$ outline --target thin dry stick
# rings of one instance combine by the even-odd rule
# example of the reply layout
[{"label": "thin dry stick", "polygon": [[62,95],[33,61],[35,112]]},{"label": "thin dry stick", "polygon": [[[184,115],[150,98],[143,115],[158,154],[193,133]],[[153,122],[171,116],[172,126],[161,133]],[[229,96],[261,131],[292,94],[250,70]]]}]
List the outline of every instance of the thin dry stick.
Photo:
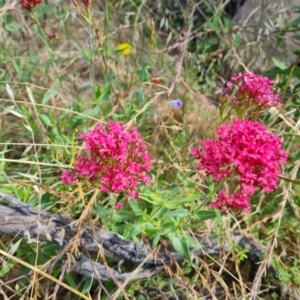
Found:
[{"label": "thin dry stick", "polygon": [[[270,264],[272,256],[274,250],[277,245],[277,236],[280,225],[281,220],[281,216],[279,221],[278,224],[275,234],[267,255],[263,261],[262,262],[256,274],[253,284],[251,293],[250,298],[249,300],[253,300],[257,299],[257,296],[260,290],[261,282],[262,278],[266,272],[267,269]],[[280,204],[284,204],[282,207],[283,209],[285,205],[287,200],[288,199],[286,199]],[[281,215],[282,217],[282,212]]]},{"label": "thin dry stick", "polygon": [[[118,299],[117,298],[120,294],[125,288],[129,282],[134,276],[134,275],[140,271],[145,263],[152,255],[152,253],[149,253],[147,257],[145,257],[144,261],[140,263],[138,267],[132,272],[121,286],[113,295],[114,299]],[[163,268],[162,266],[161,268]]]},{"label": "thin dry stick", "polygon": [[[106,122],[103,121],[98,118],[93,117],[79,112],[73,111],[69,109],[53,106],[45,104],[35,103],[35,105],[41,107],[48,108],[51,110],[56,110],[65,112],[76,115],[84,117],[91,120],[96,121],[99,123],[101,123],[105,124]],[[30,102],[18,100],[15,100],[15,102],[21,104],[32,105],[32,103]],[[0,98],[1,101],[10,102],[12,101],[9,99]]]},{"label": "thin dry stick", "polygon": [[[67,263],[62,267],[60,277],[59,275],[59,280],[62,281],[63,281],[64,277],[67,267]],[[59,285],[57,283],[56,285],[53,292],[52,297],[53,295],[53,300],[56,300],[58,289],[59,289]]]},{"label": "thin dry stick", "polygon": [[[190,37],[193,26],[193,22],[191,22],[187,32],[186,32],[184,40],[182,44],[181,54],[179,60],[176,65],[177,74],[176,75],[175,80],[171,86],[168,93],[168,96],[170,96],[175,87],[175,85],[177,82],[181,82],[182,78],[181,77],[181,70],[183,62],[185,56],[187,51],[186,50],[189,40],[190,42]],[[196,8],[199,4],[200,3],[193,5],[192,11],[191,13],[191,17],[192,19],[196,9]]]},{"label": "thin dry stick", "polygon": [[[71,0],[75,8],[77,13],[88,25],[92,27],[95,33],[96,37],[96,42],[97,40],[99,50],[104,64],[107,75],[109,72],[109,68],[107,64],[105,56],[103,50],[103,41],[104,41],[106,37],[105,36],[101,37],[100,32],[100,30],[96,23],[92,13],[89,6],[90,19],[85,16],[80,7],[80,6],[76,0]],[[112,85],[111,84],[111,89],[114,95],[117,97],[117,93]]]},{"label": "thin dry stick", "polygon": [[81,231],[82,231],[81,227],[83,223],[88,217],[90,214],[92,210],[93,205],[95,204],[97,200],[97,196],[100,192],[100,190],[98,189],[96,189],[89,201],[87,205],[81,214],[80,218],[76,221],[77,233],[75,237],[74,236],[74,241],[71,249],[71,253],[76,252],[74,253],[79,254],[78,245],[80,244],[79,239],[80,241]]},{"label": "thin dry stick", "polygon": [[[99,276],[99,274],[93,264],[91,263],[91,267],[93,271],[93,274],[95,274],[95,277],[98,281],[99,285],[107,295],[109,299],[109,300],[113,300],[113,299],[107,290],[104,286]],[[104,258],[103,251],[101,251],[101,245],[99,245],[99,253],[102,260],[106,263],[105,256]],[[88,251],[85,249],[87,256],[92,263],[92,260],[93,261]],[[118,285],[118,281],[112,276],[113,279],[116,284]],[[109,271],[109,266],[107,269],[108,273]],[[126,294],[125,297],[127,300]],[[98,256],[97,259],[98,261]]]},{"label": "thin dry stick", "polygon": [[1,161],[8,162],[18,163],[27,164],[43,166],[57,167],[61,169],[62,168],[70,168],[70,166],[61,164],[43,163],[42,162],[30,161],[22,159],[14,159],[0,158],[0,163]]},{"label": "thin dry stick", "polygon": [[[256,274],[252,288],[251,294],[249,300],[253,300],[257,299],[257,295],[258,295],[261,284],[262,277],[263,277],[267,270],[267,269],[270,265],[272,257],[275,247],[277,247],[277,238],[279,230],[283,215],[283,212],[289,197],[289,192],[292,188],[291,183],[289,183],[289,185],[288,189],[285,189],[284,196],[282,202],[279,204],[279,208],[272,217],[273,221],[277,219],[278,219],[277,227],[276,227],[271,244],[266,256],[262,262]],[[294,170],[296,166],[298,171],[299,165],[294,166]],[[295,177],[295,174],[291,175]]]},{"label": "thin dry stick", "polygon": [[35,267],[27,263],[0,249],[0,254],[18,263],[47,278],[60,285],[66,289],[70,291],[74,294],[86,300],[90,300],[92,299],[88,297],[64,283],[54,277]]}]

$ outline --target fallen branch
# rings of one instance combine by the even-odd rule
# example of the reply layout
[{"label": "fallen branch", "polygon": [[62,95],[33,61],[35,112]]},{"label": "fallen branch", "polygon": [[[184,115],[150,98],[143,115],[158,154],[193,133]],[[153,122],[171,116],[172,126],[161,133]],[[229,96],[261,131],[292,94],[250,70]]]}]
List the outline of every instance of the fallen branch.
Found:
[{"label": "fallen branch", "polygon": [[[160,249],[155,251],[146,243],[142,241],[137,245],[129,240],[122,240],[116,233],[104,230],[100,228],[86,226],[84,229],[78,228],[76,220],[67,218],[49,213],[30,206],[13,197],[0,192],[0,196],[4,199],[0,201],[7,203],[0,206],[0,234],[10,235],[12,236],[19,235],[25,237],[29,240],[40,241],[51,241],[63,246],[69,246],[80,231],[78,248],[89,253],[99,253],[101,250],[104,256],[119,261],[119,266],[124,262],[134,263],[139,265],[135,271],[128,273],[121,273],[121,272],[93,261],[82,254],[75,257],[75,260],[70,260],[70,269],[76,273],[89,277],[93,277],[103,281],[110,281],[115,280],[123,282],[129,280],[138,280],[152,276],[166,266],[170,266],[175,261],[180,261],[184,258],[171,248],[169,249],[161,245]],[[194,257],[195,256],[201,257],[206,254],[213,255],[230,251],[230,243],[235,240],[240,247],[249,249],[248,258],[254,263],[259,262],[264,251],[251,240],[246,237],[242,236],[237,232],[231,233],[231,241],[227,241],[224,245],[220,245],[218,238],[210,237],[206,237],[202,232],[195,235],[199,242],[200,250],[191,250]]]}]

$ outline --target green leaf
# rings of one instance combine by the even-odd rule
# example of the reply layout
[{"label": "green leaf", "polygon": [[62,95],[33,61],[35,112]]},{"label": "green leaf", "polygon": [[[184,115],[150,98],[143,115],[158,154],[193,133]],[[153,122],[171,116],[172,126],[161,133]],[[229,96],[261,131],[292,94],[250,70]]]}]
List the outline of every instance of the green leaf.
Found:
[{"label": "green leaf", "polygon": [[164,213],[163,216],[166,217],[171,217],[180,218],[187,217],[189,215],[189,211],[186,209],[180,209],[173,211]]},{"label": "green leaf", "polygon": [[53,5],[49,5],[45,3],[42,3],[44,4],[38,7],[43,9],[41,9],[43,13],[50,15],[50,14],[54,14],[54,7]]},{"label": "green leaf", "polygon": [[218,222],[220,223],[218,224],[222,224],[222,216],[220,211],[219,210],[215,210]]},{"label": "green leaf", "polygon": [[163,214],[167,212],[167,208],[165,207],[160,207],[158,210],[154,211],[152,215],[150,215],[150,219],[153,220],[157,219],[162,217]]},{"label": "green leaf", "polygon": [[288,66],[283,62],[279,60],[274,57],[273,56],[272,60],[275,66],[279,68],[280,70],[284,70],[288,68]]},{"label": "green leaf", "polygon": [[183,234],[183,238],[186,242],[188,248],[191,249],[189,248],[199,249],[200,247],[199,242],[196,241],[193,237],[188,234],[184,233],[186,234]]},{"label": "green leaf", "polygon": [[82,56],[84,58],[89,61],[91,61],[91,56],[82,48],[75,44],[74,47],[75,45],[75,47]]},{"label": "green leaf", "polygon": [[9,251],[9,254],[13,254],[18,250],[20,245],[22,241],[23,240],[19,240],[15,243],[11,244],[11,247]]},{"label": "green leaf", "polygon": [[110,85],[106,85],[100,95],[99,100],[99,101],[103,101],[107,100],[110,95],[111,90],[111,86]]},{"label": "green leaf", "polygon": [[6,30],[11,32],[19,30],[21,27],[18,23],[14,22],[6,24],[4,22],[4,25]]},{"label": "green leaf", "polygon": [[149,72],[148,72],[146,63],[142,63],[142,66],[140,74],[140,79],[143,83],[143,81],[147,81],[149,78]]},{"label": "green leaf", "polygon": [[96,99],[100,98],[101,95],[101,91],[100,87],[97,87],[96,91],[95,89],[95,97]]},{"label": "green leaf", "polygon": [[144,98],[144,89],[142,88],[140,88],[137,93],[136,101],[137,105],[139,105],[143,102]]},{"label": "green leaf", "polygon": [[160,239],[161,235],[159,232],[157,233],[156,234],[153,239],[152,244],[152,245],[154,249],[157,245]]},{"label": "green leaf", "polygon": [[95,108],[89,109],[82,111],[81,115],[77,115],[73,117],[74,122],[85,119],[87,118],[85,116],[95,117],[99,117],[100,113],[100,108],[97,106],[93,107]]},{"label": "green leaf", "polygon": [[151,232],[155,231],[155,233],[158,229],[156,225],[157,224],[149,223],[151,222],[147,222],[145,223],[147,231],[151,231]]},{"label": "green leaf", "polygon": [[94,204],[94,208],[97,213],[100,217],[104,217],[111,214],[112,213],[101,205],[97,204]]},{"label": "green leaf", "polygon": [[189,249],[186,241],[183,237],[179,238],[178,236],[173,233],[174,234],[169,234],[170,239],[175,250],[180,254],[189,262],[192,264],[192,260],[191,258]]},{"label": "green leaf", "polygon": [[202,210],[204,211],[200,211],[196,213],[196,216],[198,220],[202,221],[215,218],[217,215],[215,210]]},{"label": "green leaf", "polygon": [[130,206],[132,210],[135,215],[139,216],[143,215],[143,212],[139,206],[138,201],[134,200],[130,200],[128,203]]},{"label": "green leaf", "polygon": [[[99,117],[100,109],[97,105],[96,107],[95,107],[91,109],[84,110],[82,113],[84,115],[94,117]],[[81,115],[80,117],[82,117]]]},{"label": "green leaf", "polygon": [[56,88],[52,89],[49,89],[44,95],[42,100],[42,104],[46,104],[49,100],[57,95],[60,90],[60,88]]},{"label": "green leaf", "polygon": [[160,230],[161,237],[162,236],[163,236],[175,231],[176,230],[174,226],[171,226],[171,227]]},{"label": "green leaf", "polygon": [[0,270],[0,277],[2,277],[6,274],[14,267],[14,263],[12,262],[8,262],[4,261],[2,264],[2,268]]},{"label": "green leaf", "polygon": [[92,286],[93,280],[94,280],[93,278],[89,278],[87,277],[84,282],[84,285],[81,292],[82,293],[85,295],[89,293]]},{"label": "green leaf", "polygon": [[22,73],[17,63],[13,60],[11,61],[15,70],[18,74],[19,75],[23,74]]},{"label": "green leaf", "polygon": [[118,222],[122,222],[135,220],[139,218],[140,217],[132,213],[122,210],[118,212],[113,214],[113,221]]},{"label": "green leaf", "polygon": [[48,126],[52,126],[50,118],[46,115],[44,114],[40,114],[39,116],[44,125]]},{"label": "green leaf", "polygon": [[74,289],[78,289],[77,284],[76,284],[74,279],[70,273],[66,273],[65,276],[67,283]]},{"label": "green leaf", "polygon": [[146,223],[144,222],[140,223],[139,223],[132,225],[132,226],[129,231],[126,235],[125,237],[128,239],[136,236],[145,230],[146,226]]},{"label": "green leaf", "polygon": [[174,200],[167,202],[164,203],[164,206],[170,209],[174,209],[181,205],[186,203],[193,202],[202,198],[203,198],[203,195],[193,195],[191,196],[177,200]]},{"label": "green leaf", "polygon": [[164,202],[157,194],[150,192],[152,193],[141,193],[139,194],[139,198],[145,200],[145,201],[154,205],[164,206]]}]

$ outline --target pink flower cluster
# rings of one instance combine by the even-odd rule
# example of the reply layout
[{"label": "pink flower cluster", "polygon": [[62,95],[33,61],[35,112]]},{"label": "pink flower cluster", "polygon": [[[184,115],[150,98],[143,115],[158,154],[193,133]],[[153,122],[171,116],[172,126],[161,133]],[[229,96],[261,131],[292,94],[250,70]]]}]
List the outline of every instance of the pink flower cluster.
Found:
[{"label": "pink flower cluster", "polygon": [[62,175],[61,179],[64,184],[73,184],[80,176],[90,181],[95,182],[100,185],[100,190],[104,193],[110,192],[115,193],[119,193],[124,192],[130,198],[138,199],[138,183],[143,181],[147,186],[151,182],[150,177],[146,175],[147,171],[151,170],[151,158],[146,149],[146,145],[137,131],[135,127],[131,127],[128,133],[121,123],[109,122],[107,131],[104,126],[98,125],[92,130],[85,134],[81,134],[80,138],[85,141],[85,148],[88,154],[79,156],[78,157],[73,171],[70,172],[64,171]]},{"label": "pink flower cluster", "polygon": [[216,202],[211,202],[211,207],[222,211],[227,212],[229,208],[236,209],[242,209],[246,212],[250,211],[250,205],[249,196],[237,193],[233,193],[233,194],[227,196],[223,190],[221,193],[217,195],[217,199]]},{"label": "pink flower cluster", "polygon": [[280,167],[287,161],[287,152],[281,149],[282,141],[275,135],[267,132],[262,124],[255,122],[239,120],[234,120],[228,124],[222,124],[217,130],[218,137],[213,140],[207,140],[202,142],[203,152],[198,149],[192,149],[191,154],[201,161],[198,167],[201,170],[205,170],[208,175],[212,175],[215,181],[218,182],[224,179],[236,177],[240,188],[240,194],[235,193],[227,197],[224,192],[218,195],[216,202],[212,203],[212,207],[227,211],[228,208],[243,208],[245,212],[250,210],[250,198],[259,187],[268,193],[276,189],[278,178],[280,174]]},{"label": "pink flower cluster", "polygon": [[[250,73],[242,73],[231,77],[231,82],[227,82],[227,86],[221,97],[221,101],[223,104],[229,102],[227,101],[232,100],[232,104],[233,108],[238,109],[243,112],[248,109],[260,111],[272,107],[280,107],[281,105],[279,95],[273,93],[272,88],[274,82],[271,80],[265,77]],[[230,96],[228,94],[232,89],[234,85],[237,87],[237,92],[236,97]]]},{"label": "pink flower cluster", "polygon": [[43,1],[41,0],[21,0],[21,6],[25,9],[29,11],[33,11],[37,5],[41,3]]}]

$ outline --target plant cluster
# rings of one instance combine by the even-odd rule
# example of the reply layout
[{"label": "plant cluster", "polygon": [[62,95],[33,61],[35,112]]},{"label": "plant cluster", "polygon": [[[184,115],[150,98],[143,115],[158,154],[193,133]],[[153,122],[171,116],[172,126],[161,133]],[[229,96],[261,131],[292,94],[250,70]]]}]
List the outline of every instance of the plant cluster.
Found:
[{"label": "plant cluster", "polygon": [[[296,190],[299,153],[297,141],[299,122],[299,82],[292,68],[281,73],[287,81],[281,78],[274,79],[278,72],[258,75],[247,70],[230,77],[223,90],[216,79],[223,76],[220,52],[238,45],[238,40],[230,41],[229,34],[235,30],[216,8],[209,4],[211,17],[201,21],[201,29],[195,27],[194,21],[201,6],[188,2],[189,9],[181,8],[184,17],[172,24],[172,18],[153,16],[152,11],[168,9],[165,4],[130,1],[71,1],[71,6],[60,1],[20,0],[18,4],[26,15],[22,23],[8,11],[3,16],[9,50],[0,45],[0,57],[5,69],[0,69],[0,78],[4,83],[0,125],[2,130],[0,160],[0,176],[1,190],[29,204],[76,220],[77,236],[63,249],[53,243],[40,243],[29,236],[14,243],[4,241],[0,248],[9,255],[13,254],[36,269],[46,270],[51,276],[63,278],[80,296],[95,293],[95,278],[85,278],[81,281],[74,273],[65,272],[76,253],[87,254],[90,260],[116,270],[116,261],[101,255],[101,259],[94,253],[78,247],[82,232],[86,232],[86,227],[117,233],[119,239],[132,239],[137,244],[145,242],[154,255],[162,250],[186,260],[180,263],[146,282],[124,283],[120,289],[117,283],[103,283],[97,296],[119,299],[117,293],[134,297],[141,294],[148,296],[153,282],[174,295],[184,289],[183,294],[198,297],[197,289],[212,291],[212,284],[218,289],[234,279],[239,287],[240,298],[246,299],[260,291],[256,284],[271,261],[281,283],[298,283],[298,259],[290,271],[284,263],[278,265],[272,258],[278,254],[274,250],[278,240],[285,240],[289,235],[283,233],[281,224],[292,216],[299,216],[300,201]],[[232,229],[243,228],[268,248],[254,283],[243,282],[240,268],[254,252],[247,246],[239,248],[232,239]],[[55,298],[58,289],[50,284],[45,293],[38,287],[44,284],[37,273],[26,273],[12,289],[18,299],[30,293],[37,299],[39,294],[46,299]],[[219,245],[223,242],[225,249],[233,255],[234,271],[229,272],[228,259],[216,273],[216,257],[198,258],[206,234]],[[0,268],[0,275],[5,287],[13,282],[17,263],[9,261]],[[204,90],[211,95],[218,95],[218,103],[214,106],[199,92]],[[120,261],[117,272],[125,274],[134,267]],[[295,220],[292,227],[288,224],[295,245],[299,222]],[[64,264],[48,267],[53,257]],[[203,85],[198,86],[198,77],[205,78]],[[201,69],[196,68],[195,60],[200,60]],[[195,54],[189,53],[195,47]]]},{"label": "plant cluster", "polygon": [[[201,141],[202,149],[191,149],[191,154],[200,161],[197,169],[206,171],[207,175],[211,175],[217,184],[232,179],[237,179],[239,192],[235,192],[229,195],[222,191],[216,196],[216,201],[211,203],[211,207],[227,212],[229,208],[242,209],[246,212],[250,212],[250,199],[259,187],[267,193],[276,190],[280,169],[286,162],[288,155],[286,151],[281,149],[282,141],[274,134],[268,133],[261,123],[247,120],[249,108],[259,114],[265,109],[274,106],[280,107],[279,94],[274,94],[271,89],[273,82],[264,77],[245,73],[232,77],[223,95],[223,103],[230,102],[229,113],[233,119],[223,123],[216,129],[217,139]],[[126,132],[123,124],[109,122],[107,133],[102,125],[98,125],[86,134],[81,134],[80,138],[84,140],[89,157],[79,156],[72,172],[63,172],[61,181],[65,184],[73,184],[77,178],[83,177],[89,181],[100,183],[100,190],[104,193],[110,192],[115,193],[125,192],[129,198],[138,199],[137,185],[139,181],[149,185],[151,180],[145,173],[151,169],[151,158],[145,150],[146,146],[134,127],[130,127],[130,133]],[[236,95],[229,96],[228,91],[232,89],[232,81],[237,85]],[[171,100],[171,105],[175,107],[181,107],[182,103],[180,100]],[[120,209],[123,205],[119,204],[116,208]]]},{"label": "plant cluster", "polygon": [[287,159],[287,152],[281,149],[282,141],[275,135],[267,132],[263,125],[257,122],[246,121],[242,120],[233,120],[229,124],[225,123],[218,127],[217,132],[218,137],[216,139],[201,142],[204,152],[202,152],[198,149],[193,149],[192,154],[201,161],[198,167],[201,170],[205,170],[208,175],[212,175],[216,182],[237,178],[240,192],[227,196],[224,191],[218,194],[216,202],[212,203],[212,207],[226,211],[230,208],[241,209],[245,211],[250,211],[250,199],[258,188],[262,189],[267,193],[277,189],[278,176],[280,175],[280,167],[284,165]]},{"label": "plant cluster", "polygon": [[42,3],[42,0],[21,0],[21,6],[25,9],[29,11],[33,11],[36,7],[37,6]]},{"label": "plant cluster", "polygon": [[[80,137],[85,143],[85,148],[89,156],[79,155],[73,171],[69,172],[65,171],[62,175],[62,182],[65,184],[73,184],[77,178],[84,178],[89,181],[94,183],[99,186],[102,193],[125,193],[129,198],[138,199],[138,192],[137,187],[139,182],[149,185],[151,181],[150,177],[146,175],[146,172],[151,170],[151,158],[146,149],[146,145],[140,136],[135,127],[132,126],[128,133],[125,129],[123,124],[112,122],[108,124],[108,132],[103,126],[98,125],[86,134],[81,134]],[[122,208],[121,204],[117,204],[118,209]]]}]

